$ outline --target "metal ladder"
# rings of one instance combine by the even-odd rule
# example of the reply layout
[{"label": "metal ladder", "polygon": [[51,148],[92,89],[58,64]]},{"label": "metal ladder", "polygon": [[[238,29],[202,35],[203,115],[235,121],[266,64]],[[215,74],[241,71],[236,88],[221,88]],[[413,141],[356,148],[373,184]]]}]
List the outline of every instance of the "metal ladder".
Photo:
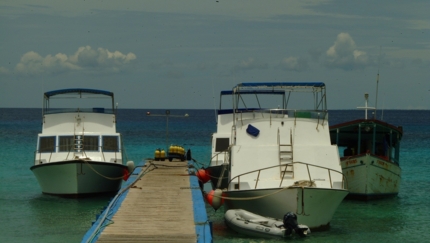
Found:
[{"label": "metal ladder", "polygon": [[294,168],[292,162],[293,164],[293,150],[292,133],[290,129],[290,139],[289,144],[281,144],[280,137],[280,132],[278,128],[278,135],[279,155],[279,164],[282,166],[279,166],[280,170],[280,178],[294,178]]},{"label": "metal ladder", "polygon": [[[78,117],[75,117],[74,132],[74,136],[73,140],[74,144],[74,156],[77,157],[78,157],[84,153],[84,126],[82,120],[82,119],[78,114]],[[77,132],[79,126],[83,127],[81,133]]]}]

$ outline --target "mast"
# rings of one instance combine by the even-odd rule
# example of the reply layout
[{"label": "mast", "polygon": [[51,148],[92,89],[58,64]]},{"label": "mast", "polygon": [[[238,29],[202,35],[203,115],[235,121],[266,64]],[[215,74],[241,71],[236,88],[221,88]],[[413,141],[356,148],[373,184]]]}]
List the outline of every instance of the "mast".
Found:
[{"label": "mast", "polygon": [[365,106],[363,107],[356,107],[359,109],[364,109],[365,111],[365,120],[369,119],[368,118],[367,114],[368,112],[366,111],[371,110],[375,110],[375,114],[376,112],[376,108],[374,107],[369,107],[368,104],[368,100],[369,94],[367,93],[364,94],[365,102]]},{"label": "mast", "polygon": [[379,72],[380,66],[381,52],[381,48],[383,47],[380,47],[380,51],[379,55],[378,66],[377,78],[376,85],[376,99],[375,104],[374,117],[372,118],[376,119],[377,105],[378,98],[378,94],[379,78]]}]

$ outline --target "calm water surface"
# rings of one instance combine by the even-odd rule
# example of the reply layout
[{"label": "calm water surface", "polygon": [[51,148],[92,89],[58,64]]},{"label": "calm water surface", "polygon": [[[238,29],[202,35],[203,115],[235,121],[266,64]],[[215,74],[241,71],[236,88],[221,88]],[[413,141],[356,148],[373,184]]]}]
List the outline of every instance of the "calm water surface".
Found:
[{"label": "calm water surface", "polygon": [[[344,201],[337,210],[332,221],[330,231],[314,232],[306,238],[297,238],[282,240],[266,240],[239,235],[227,228],[223,221],[223,207],[216,212],[208,206],[208,215],[213,222],[214,242],[282,242],[294,240],[301,242],[430,242],[430,175],[430,111],[389,110],[383,112],[383,120],[390,123],[403,126],[404,134],[400,150],[402,173],[402,180],[398,197],[391,199],[368,202]],[[37,135],[41,130],[41,109],[6,109],[0,108],[0,180],[0,242],[80,242],[97,214],[109,203],[110,196],[80,199],[65,199],[41,194],[38,183],[29,168],[32,164]],[[129,160],[137,162],[153,156],[154,150],[172,144],[182,145],[187,149],[191,149],[193,158],[202,163],[207,164],[210,158],[211,135],[216,129],[214,110],[171,110],[171,117],[167,120],[164,110],[125,110],[119,110],[117,130],[122,133]],[[329,112],[330,125],[352,119],[363,118],[364,111],[338,110]],[[159,116],[145,116],[147,111]]]}]

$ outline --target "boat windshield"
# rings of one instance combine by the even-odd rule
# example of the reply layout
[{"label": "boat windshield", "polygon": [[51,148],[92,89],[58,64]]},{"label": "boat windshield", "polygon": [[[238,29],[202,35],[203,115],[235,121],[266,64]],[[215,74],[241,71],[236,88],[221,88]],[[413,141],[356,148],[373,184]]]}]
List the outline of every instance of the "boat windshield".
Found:
[{"label": "boat windshield", "polygon": [[70,112],[79,112],[102,113],[107,113],[112,114],[115,112],[114,101],[114,96],[112,92],[102,90],[88,89],[63,89],[61,90],[57,90],[51,91],[44,93],[43,114],[61,113]]}]

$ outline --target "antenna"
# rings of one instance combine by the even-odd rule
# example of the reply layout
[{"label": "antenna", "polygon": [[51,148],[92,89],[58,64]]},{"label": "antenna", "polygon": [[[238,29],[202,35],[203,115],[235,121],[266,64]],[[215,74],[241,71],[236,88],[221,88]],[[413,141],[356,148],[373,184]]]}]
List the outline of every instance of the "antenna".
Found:
[{"label": "antenna", "polygon": [[376,99],[375,104],[374,119],[376,119],[377,108],[378,94],[379,78],[380,60],[381,62],[381,50],[382,46],[381,45],[380,49],[378,64],[377,80],[376,85]]},{"label": "antenna", "polygon": [[[383,101],[383,106],[385,109],[385,94],[384,92]],[[382,122],[383,119],[384,109],[382,109],[381,120]]]},{"label": "antenna", "polygon": [[217,114],[216,109],[215,98],[215,94],[213,80],[211,80],[212,82],[212,86],[213,100],[214,108],[214,112],[216,123],[217,125]]}]

